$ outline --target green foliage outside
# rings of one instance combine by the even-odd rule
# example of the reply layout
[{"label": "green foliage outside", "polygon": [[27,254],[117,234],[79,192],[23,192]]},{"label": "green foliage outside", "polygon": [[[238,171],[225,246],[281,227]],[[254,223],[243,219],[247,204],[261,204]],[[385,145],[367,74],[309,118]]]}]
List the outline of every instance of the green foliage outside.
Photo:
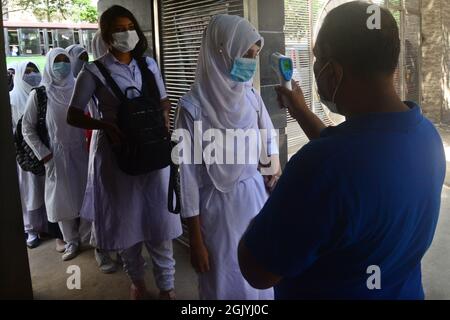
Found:
[{"label": "green foliage outside", "polygon": [[10,12],[26,10],[30,10],[40,21],[51,22],[58,22],[67,21],[96,23],[98,18],[97,15],[97,8],[91,4],[91,0],[2,0],[3,7],[7,6]]}]

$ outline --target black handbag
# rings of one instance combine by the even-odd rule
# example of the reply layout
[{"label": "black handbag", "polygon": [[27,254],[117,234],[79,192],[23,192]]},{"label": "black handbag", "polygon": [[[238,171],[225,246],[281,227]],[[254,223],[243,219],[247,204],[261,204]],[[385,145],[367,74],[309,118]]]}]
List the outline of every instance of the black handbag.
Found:
[{"label": "black handbag", "polygon": [[[24,139],[22,133],[22,125],[23,115],[18,121],[14,135],[14,142],[16,150],[16,160],[22,170],[41,176],[45,175],[45,167],[43,161],[39,160],[31,148]],[[46,88],[43,86],[32,89],[36,91],[38,102],[38,119],[36,129],[40,140],[49,148],[49,137],[46,125],[47,101]]]}]

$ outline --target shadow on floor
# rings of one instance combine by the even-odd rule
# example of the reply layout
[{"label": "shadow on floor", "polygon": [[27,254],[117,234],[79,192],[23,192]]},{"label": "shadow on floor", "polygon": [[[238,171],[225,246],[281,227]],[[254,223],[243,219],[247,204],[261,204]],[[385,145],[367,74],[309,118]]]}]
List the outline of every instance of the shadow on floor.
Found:
[{"label": "shadow on floor", "polygon": [[[62,262],[60,253],[56,252],[54,239],[43,242],[38,248],[28,250],[33,287],[34,298],[40,300],[125,300],[129,298],[130,281],[121,267],[115,274],[103,274],[98,270],[93,249],[84,249],[78,257],[70,261]],[[189,263],[189,250],[177,242],[174,242],[174,254],[177,262],[176,271],[176,285],[177,299],[198,299],[196,275]],[[67,274],[67,268],[73,265],[80,267],[81,275],[81,289],[68,290],[66,283],[71,274]],[[143,249],[145,260],[149,262],[146,271],[146,282],[152,297],[156,299],[159,292],[154,283],[150,259],[145,249]]]}]

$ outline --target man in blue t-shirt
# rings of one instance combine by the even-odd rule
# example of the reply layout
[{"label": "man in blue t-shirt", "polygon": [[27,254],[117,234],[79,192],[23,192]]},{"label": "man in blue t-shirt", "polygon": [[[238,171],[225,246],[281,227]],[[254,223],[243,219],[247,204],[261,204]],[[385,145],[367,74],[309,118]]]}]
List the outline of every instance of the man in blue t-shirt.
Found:
[{"label": "man in blue t-shirt", "polygon": [[254,219],[240,243],[238,255],[243,275],[253,287],[262,289],[274,286],[277,299],[424,299],[421,277],[421,260],[432,242],[439,214],[441,193],[445,174],[445,158],[442,142],[433,124],[422,115],[420,107],[415,102],[402,102],[396,93],[394,85],[394,75],[400,52],[399,32],[394,18],[387,10],[380,8],[381,29],[371,29],[367,27],[369,3],[351,2],[338,7],[328,14],[319,33],[314,51],[316,58],[314,70],[321,100],[334,112],[345,116],[347,120],[339,126],[327,128],[308,108],[299,87],[294,84],[294,91],[277,88],[281,102],[297,120],[311,141],[290,160],[277,186],[259,215]]}]

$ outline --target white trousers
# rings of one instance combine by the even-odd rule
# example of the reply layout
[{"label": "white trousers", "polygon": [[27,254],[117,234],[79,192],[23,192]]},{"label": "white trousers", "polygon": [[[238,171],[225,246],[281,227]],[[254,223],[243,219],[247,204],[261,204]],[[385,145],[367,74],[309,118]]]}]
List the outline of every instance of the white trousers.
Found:
[{"label": "white trousers", "polygon": [[75,242],[79,243],[81,241],[85,242],[89,237],[91,227],[91,223],[88,221],[83,219],[75,218],[76,219],[64,220],[58,222],[63,238],[66,243],[71,243]]},{"label": "white trousers", "polygon": [[36,210],[28,211],[24,210],[23,214],[24,224],[24,229],[25,233],[28,233],[33,232],[31,233],[47,232],[47,217],[45,209],[45,206],[42,206],[42,207]]},{"label": "white trousers", "polygon": [[174,288],[175,262],[173,255],[173,247],[172,240],[168,240],[158,244],[154,244],[149,242],[141,242],[130,248],[121,251],[120,254],[124,264],[124,269],[133,283],[140,282],[144,280],[145,271],[144,266],[145,261],[142,256],[142,248],[144,243],[151,257],[153,265],[153,273],[157,287],[162,291],[168,291]]}]

